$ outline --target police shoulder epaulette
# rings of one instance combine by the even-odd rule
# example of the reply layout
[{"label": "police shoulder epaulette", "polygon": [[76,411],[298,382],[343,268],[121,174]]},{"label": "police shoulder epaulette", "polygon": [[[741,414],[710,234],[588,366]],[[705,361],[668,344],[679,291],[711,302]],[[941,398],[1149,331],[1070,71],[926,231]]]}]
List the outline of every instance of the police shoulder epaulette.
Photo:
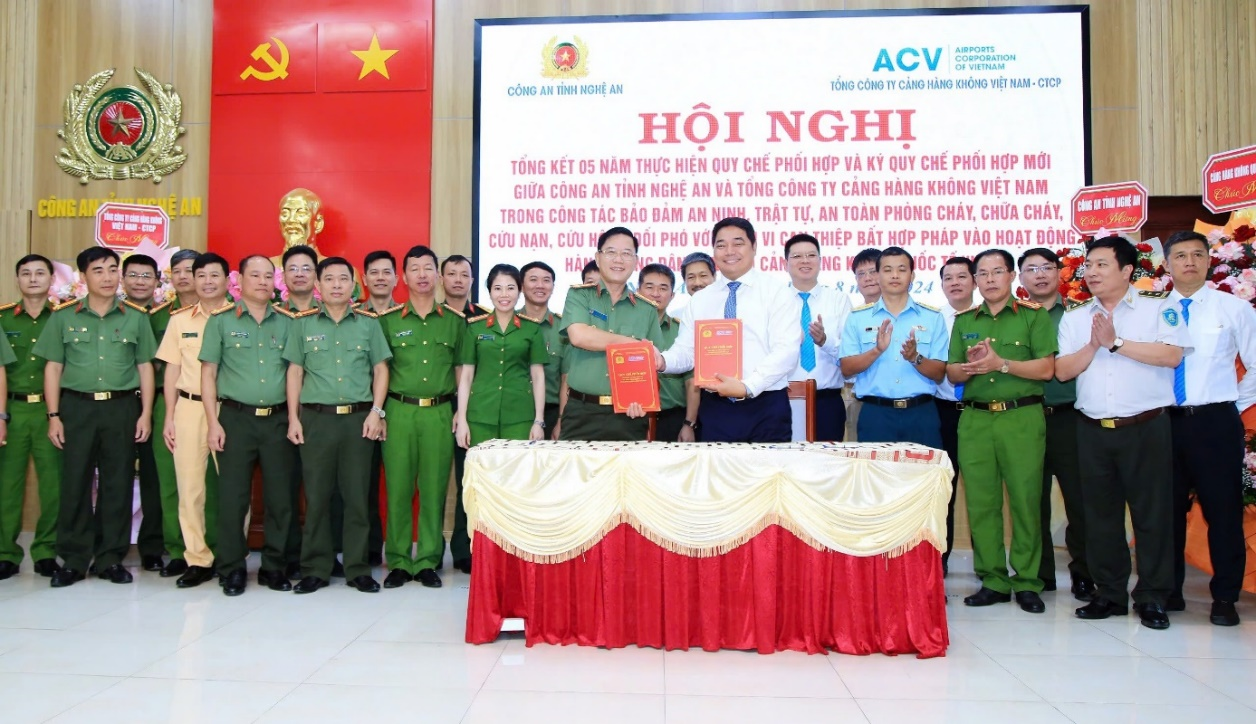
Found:
[{"label": "police shoulder epaulette", "polygon": [[1066,302],[1065,309],[1067,311],[1073,311],[1084,307],[1092,303],[1094,300],[1093,298],[1083,301],[1070,300]]},{"label": "police shoulder epaulette", "polygon": [[293,312],[293,318],[301,318],[317,314],[320,310],[316,307],[310,307],[312,308],[303,311],[297,312]]},{"label": "police shoulder epaulette", "polygon": [[290,318],[295,318],[297,314],[280,303],[275,303],[271,305],[274,311]]},{"label": "police shoulder epaulette", "polygon": [[378,314],[372,311],[367,310],[355,307],[351,310],[355,313],[371,318],[378,318]]},{"label": "police shoulder epaulette", "polygon": [[634,293],[634,296],[640,300],[645,302],[658,309],[658,304],[652,300],[644,296],[639,293]]},{"label": "police shoulder epaulette", "polygon": [[486,313],[467,319],[466,320],[468,324],[473,323],[487,319],[491,315],[488,313]]},{"label": "police shoulder epaulette", "polygon": [[173,304],[173,300],[171,300],[147,310],[143,310],[143,308],[136,305],[135,306],[142,311],[146,311],[150,315],[156,314],[163,310],[164,310]]},{"label": "police shoulder epaulette", "polygon": [[980,304],[976,304],[966,309],[958,312],[957,311],[956,316],[957,316],[977,311],[981,306]]},{"label": "police shoulder epaulette", "polygon": [[1170,292],[1166,291],[1146,290],[1140,290],[1138,294],[1141,297],[1157,299],[1163,299],[1168,298]]},{"label": "police shoulder epaulette", "polygon": [[75,298],[58,304],[53,307],[53,311],[58,311],[69,307],[83,300]]},{"label": "police shoulder epaulette", "polygon": [[463,312],[452,307],[447,304],[443,303],[442,306],[449,311],[464,319],[466,318]]},{"label": "police shoulder epaulette", "polygon": [[594,283],[590,283],[574,284],[570,286],[570,289],[579,289],[594,288],[598,285],[595,281]]},{"label": "police shoulder epaulette", "polygon": [[129,300],[125,299],[121,302],[128,307],[136,311],[147,314],[151,313],[141,305],[135,303]]},{"label": "police shoulder epaulette", "polygon": [[494,311],[492,307],[487,307],[481,304],[474,304],[474,302],[471,306],[486,313],[490,313]]},{"label": "police shoulder epaulette", "polygon": [[558,312],[550,312],[555,318],[560,319],[562,318],[562,314]]},{"label": "police shoulder epaulette", "polygon": [[379,312],[377,316],[382,317],[399,311],[405,308],[406,305],[404,303],[398,304],[387,309],[382,312]]},{"label": "police shoulder epaulette", "polygon": [[6,304],[0,305],[0,312],[7,311],[14,308],[18,306],[18,302],[11,302]]},{"label": "police shoulder epaulette", "polygon": [[211,316],[216,316],[225,312],[230,311],[236,308],[236,304],[229,302],[222,306],[210,312]]},{"label": "police shoulder epaulette", "polygon": [[932,311],[939,312],[941,311],[939,307],[933,306],[919,301],[915,301],[919,306]]},{"label": "police shoulder epaulette", "polygon": [[854,308],[853,307],[852,312],[865,310],[871,308],[875,305],[875,302],[871,302]]},{"label": "police shoulder epaulette", "polygon": [[541,322],[540,320],[530,316],[519,313],[515,315],[522,319],[532,322],[536,324],[540,324]]},{"label": "police shoulder epaulette", "polygon": [[192,306],[180,307],[181,308],[171,311],[171,316],[173,316],[185,313],[193,309],[194,305]]},{"label": "police shoulder epaulette", "polygon": [[1013,302],[1018,306],[1030,309],[1042,309],[1042,305],[1031,300],[1017,299]]}]

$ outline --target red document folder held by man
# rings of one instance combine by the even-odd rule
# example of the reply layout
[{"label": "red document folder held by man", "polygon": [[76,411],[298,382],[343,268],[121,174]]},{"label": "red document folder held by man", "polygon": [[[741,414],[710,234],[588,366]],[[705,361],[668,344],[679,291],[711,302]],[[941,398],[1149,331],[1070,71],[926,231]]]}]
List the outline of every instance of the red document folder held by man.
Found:
[{"label": "red document folder held by man", "polygon": [[694,348],[695,352],[694,377],[694,385],[718,384],[717,373],[727,377],[740,379],[742,375],[742,321],[737,319],[696,320]]},{"label": "red document folder held by man", "polygon": [[644,412],[658,412],[661,408],[653,344],[647,341],[610,345],[606,347],[606,352],[614,413],[626,413],[631,403],[640,403]]}]

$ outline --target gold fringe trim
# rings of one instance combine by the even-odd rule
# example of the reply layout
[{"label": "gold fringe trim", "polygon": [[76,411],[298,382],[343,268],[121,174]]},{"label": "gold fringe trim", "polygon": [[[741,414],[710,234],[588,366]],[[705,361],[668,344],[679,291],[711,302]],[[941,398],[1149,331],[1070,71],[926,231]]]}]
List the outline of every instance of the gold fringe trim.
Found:
[{"label": "gold fringe trim", "polygon": [[[706,558],[724,555],[744,545],[773,525],[780,526],[811,548],[818,551],[830,550],[828,546],[793,522],[774,512],[765,516],[740,534],[711,546],[699,547],[684,545],[661,535],[645,526],[633,514],[622,512],[607,520],[590,539],[573,548],[557,554],[539,554],[519,548],[497,531],[481,523],[476,524],[475,531],[484,534],[506,553],[530,563],[545,564],[563,563],[582,556],[599,544],[604,538],[621,525],[627,524],[647,540],[672,553],[693,558]],[[900,557],[924,542],[941,551],[945,548],[929,529],[922,529],[909,540],[885,552],[877,554],[892,558]]]}]

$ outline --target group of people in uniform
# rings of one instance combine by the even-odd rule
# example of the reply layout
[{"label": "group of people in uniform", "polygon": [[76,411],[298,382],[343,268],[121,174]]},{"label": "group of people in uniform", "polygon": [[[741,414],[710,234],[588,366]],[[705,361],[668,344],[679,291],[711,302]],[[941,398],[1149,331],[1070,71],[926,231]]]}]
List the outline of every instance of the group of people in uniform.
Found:
[{"label": "group of people in uniform", "polygon": [[[52,308],[46,303],[53,267],[45,257],[29,255],[16,264],[22,300],[0,308],[0,384],[0,579],[14,575],[24,555],[17,540],[28,460],[34,460],[41,510],[30,552],[36,572],[62,588],[94,574],[119,584],[133,579],[122,563],[129,549],[134,471],[138,463],[143,521],[137,540],[142,566],[191,588],[218,577],[225,595],[240,595],[247,588],[245,531],[255,467],[262,469],[265,541],[255,580],[273,590],[312,593],[339,576],[361,592],[379,591],[371,569],[387,564],[383,587],[441,586],[446,495],[452,467],[458,500],[450,549],[455,568],[470,573],[472,555],[460,491],[466,449],[489,439],[645,440],[652,426],[639,405],[614,413],[605,351],[608,345],[647,339],[654,345],[662,401],[652,439],[667,441],[786,442],[794,438],[787,384],[813,378],[817,440],[915,443],[946,450],[964,484],[979,590],[964,601],[972,607],[1015,601],[1028,613],[1046,610],[1039,592],[1057,587],[1051,529],[1052,480],[1058,480],[1068,519],[1065,539],[1078,617],[1096,619],[1128,614],[1130,563],[1123,511],[1131,510],[1139,566],[1133,604],[1145,626],[1165,629],[1168,611],[1183,610],[1185,518],[1193,498],[1209,523],[1214,624],[1235,625],[1245,559],[1242,525],[1243,408],[1256,401],[1256,377],[1237,378],[1234,359],[1256,365],[1256,311],[1242,300],[1207,287],[1208,242],[1193,231],[1173,235],[1164,246],[1173,292],[1137,291],[1130,282],[1138,251],[1123,237],[1098,238],[1088,246],[1085,277],[1094,298],[1078,304],[1059,297],[1059,258],[1043,247],[1014,256],[998,248],[947,260],[939,274],[947,305],[935,308],[912,296],[916,262],[903,248],[864,249],[852,260],[858,298],[818,283],[822,251],[815,236],[796,234],[784,246],[789,283],[760,270],[754,225],[735,216],[714,224],[711,254],[691,253],[678,269],[638,262],[639,240],[627,227],[609,228],[560,314],[548,308],[557,276],[545,262],[495,266],[484,276],[485,307],[467,301],[477,276],[469,260],[415,245],[399,263],[388,251],[370,252],[361,270],[366,300],[354,300],[357,274],[349,261],[294,244],[280,258],[287,298],[275,303],[275,263],[258,254],[238,262],[239,298],[227,298],[228,261],[213,253],[179,252],[171,262],[176,299],[152,305],[159,269],[151,258],[89,247],[76,259],[89,293]],[[717,318],[742,320],[742,375],[694,384],[694,322]],[[678,318],[669,315],[679,277],[691,299]],[[1004,549],[1004,493],[1013,530],[1010,551]],[[946,550],[952,547],[955,496],[951,499]],[[1012,293],[1017,276],[1028,300]],[[393,301],[400,280],[407,301]]]}]

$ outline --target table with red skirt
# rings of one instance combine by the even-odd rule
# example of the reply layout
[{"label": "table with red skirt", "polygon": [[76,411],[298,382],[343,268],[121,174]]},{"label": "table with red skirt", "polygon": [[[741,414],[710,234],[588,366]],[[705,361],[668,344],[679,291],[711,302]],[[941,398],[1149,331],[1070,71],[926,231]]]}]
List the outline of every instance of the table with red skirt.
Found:
[{"label": "table with red skirt", "polygon": [[464,477],[464,502],[473,539],[473,566],[466,624],[467,643],[494,642],[506,619],[523,619],[526,644],[573,644],[613,648],[633,645],[673,649],[783,651],[944,655],[949,641],[940,554],[952,471],[944,451],[908,444],[731,444],[530,442],[494,440],[469,450]]}]

